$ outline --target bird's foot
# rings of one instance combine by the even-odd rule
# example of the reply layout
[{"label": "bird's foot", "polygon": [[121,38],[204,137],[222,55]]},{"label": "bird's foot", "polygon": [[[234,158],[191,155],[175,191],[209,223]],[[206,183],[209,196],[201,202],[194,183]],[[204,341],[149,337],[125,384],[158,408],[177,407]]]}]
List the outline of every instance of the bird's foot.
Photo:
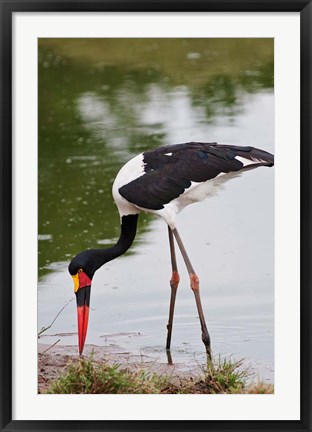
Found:
[{"label": "bird's foot", "polygon": [[173,365],[173,362],[170,349],[166,349],[167,359],[168,365]]},{"label": "bird's foot", "polygon": [[210,362],[212,358],[211,347],[211,342],[209,334],[207,330],[204,332],[202,332],[202,340],[205,346],[208,360],[210,360]]},{"label": "bird's foot", "polygon": [[211,347],[206,346],[206,347],[207,363],[211,363],[212,359],[212,356]]}]

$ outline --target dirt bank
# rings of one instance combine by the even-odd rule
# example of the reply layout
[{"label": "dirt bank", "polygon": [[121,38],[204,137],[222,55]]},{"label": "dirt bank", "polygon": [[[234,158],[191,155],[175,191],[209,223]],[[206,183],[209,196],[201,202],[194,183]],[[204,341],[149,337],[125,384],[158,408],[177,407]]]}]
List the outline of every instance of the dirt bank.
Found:
[{"label": "dirt bank", "polygon": [[[183,364],[172,365],[161,363],[155,358],[144,355],[134,355],[128,352],[123,351],[121,347],[112,344],[108,346],[86,345],[84,349],[84,356],[88,358],[91,354],[94,360],[100,362],[105,361],[111,364],[119,364],[121,368],[126,368],[132,370],[143,369],[162,375],[164,374],[179,377],[188,377],[198,375],[201,371],[200,366],[191,369]],[[53,346],[46,344],[38,344],[38,393],[45,393],[49,386],[50,382],[58,377],[70,364],[78,359],[77,346],[63,345],[57,345]]]}]

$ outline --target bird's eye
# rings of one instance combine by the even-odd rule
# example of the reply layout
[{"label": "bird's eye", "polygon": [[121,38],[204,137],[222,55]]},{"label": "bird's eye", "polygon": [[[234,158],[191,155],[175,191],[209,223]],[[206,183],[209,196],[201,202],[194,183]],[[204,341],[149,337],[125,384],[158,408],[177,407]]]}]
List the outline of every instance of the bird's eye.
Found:
[{"label": "bird's eye", "polygon": [[84,269],[80,268],[77,273],[78,273],[78,274],[83,272],[83,270]]}]

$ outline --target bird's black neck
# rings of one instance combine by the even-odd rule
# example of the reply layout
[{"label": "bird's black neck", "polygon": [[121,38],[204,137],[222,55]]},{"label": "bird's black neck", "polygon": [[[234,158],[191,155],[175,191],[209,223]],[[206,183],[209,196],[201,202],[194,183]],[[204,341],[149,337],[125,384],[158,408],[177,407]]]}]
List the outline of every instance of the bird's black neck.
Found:
[{"label": "bird's black neck", "polygon": [[96,252],[95,262],[96,266],[96,270],[106,263],[122,255],[129,249],[133,242],[135,237],[137,228],[138,214],[134,215],[129,215],[121,217],[121,229],[120,236],[118,241],[112,248],[104,249],[99,249],[95,250]]},{"label": "bird's black neck", "polygon": [[129,249],[133,242],[136,235],[138,217],[138,213],[134,215],[129,215],[121,217],[121,231],[119,239],[115,246],[112,248],[110,250],[113,255],[113,259],[125,253]]}]

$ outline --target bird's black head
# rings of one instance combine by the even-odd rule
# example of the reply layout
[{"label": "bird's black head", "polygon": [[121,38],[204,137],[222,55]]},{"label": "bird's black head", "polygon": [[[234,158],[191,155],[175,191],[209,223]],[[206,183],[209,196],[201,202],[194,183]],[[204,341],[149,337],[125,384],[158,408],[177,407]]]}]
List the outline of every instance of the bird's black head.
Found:
[{"label": "bird's black head", "polygon": [[87,275],[90,279],[92,279],[96,270],[97,270],[97,260],[95,254],[96,250],[86,250],[82,252],[81,252],[74,257],[70,263],[68,268],[69,272],[72,276],[76,275],[79,271],[83,270]]}]

